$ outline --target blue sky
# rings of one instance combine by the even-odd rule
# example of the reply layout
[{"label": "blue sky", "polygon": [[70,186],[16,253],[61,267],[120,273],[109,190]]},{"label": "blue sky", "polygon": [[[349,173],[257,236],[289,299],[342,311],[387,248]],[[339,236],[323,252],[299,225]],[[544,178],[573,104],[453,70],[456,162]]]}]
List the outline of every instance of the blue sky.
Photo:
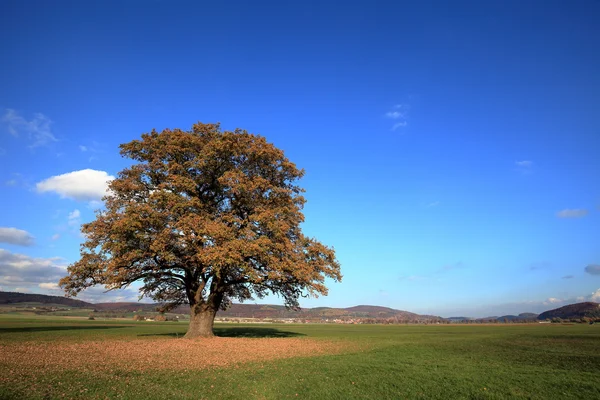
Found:
[{"label": "blue sky", "polygon": [[[266,137],[307,173],[301,184],[307,189],[304,231],[336,249],[344,277],[343,283],[331,283],[329,296],[301,301],[302,306],[382,305],[421,313],[480,316],[545,310],[576,301],[600,300],[600,124],[600,1],[573,1],[399,2],[318,2],[54,1],[3,1],[0,7],[0,48],[3,59],[0,81],[0,288],[57,295],[55,284],[68,264],[78,259],[80,223],[92,220],[107,181],[129,163],[118,156],[118,144],[133,140],[154,128],[188,128],[195,122],[221,122],[224,129],[243,128]],[[81,295],[93,301],[137,298],[134,290],[104,295],[99,287]],[[274,296],[266,302],[282,302]]]}]

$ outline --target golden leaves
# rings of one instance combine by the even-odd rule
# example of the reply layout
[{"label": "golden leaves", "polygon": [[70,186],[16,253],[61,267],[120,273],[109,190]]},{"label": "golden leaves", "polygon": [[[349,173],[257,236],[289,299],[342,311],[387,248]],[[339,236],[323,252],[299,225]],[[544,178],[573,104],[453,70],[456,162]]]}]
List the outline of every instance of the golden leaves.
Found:
[{"label": "golden leaves", "polygon": [[[282,293],[287,304],[295,305],[301,292],[315,295],[327,293],[323,278],[341,279],[340,266],[335,257],[334,250],[301,234],[300,223],[305,220],[301,210],[305,201],[301,194],[304,190],[295,183],[304,175],[282,152],[263,138],[240,129],[222,132],[219,125],[197,123],[188,131],[176,129],[143,134],[141,139],[121,145],[121,155],[139,162],[123,171],[110,184],[112,196],[106,199],[106,210],[97,215],[96,220],[83,226],[87,239],[83,247],[81,260],[69,267],[69,277],[60,282],[70,294],[98,282],[115,288],[137,280],[143,280],[145,285],[142,290],[164,300],[165,294],[185,290],[189,303],[208,300],[211,291],[198,293],[211,280],[211,289],[247,298],[249,291],[261,296],[267,291]],[[173,296],[173,302],[181,302],[182,296]],[[183,278],[173,279],[174,272]]]}]

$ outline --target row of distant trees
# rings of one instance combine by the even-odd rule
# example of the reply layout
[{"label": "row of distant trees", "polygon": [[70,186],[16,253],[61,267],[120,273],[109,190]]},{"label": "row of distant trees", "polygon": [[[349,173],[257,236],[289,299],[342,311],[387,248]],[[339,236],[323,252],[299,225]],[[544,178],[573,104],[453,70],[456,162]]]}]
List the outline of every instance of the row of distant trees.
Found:
[{"label": "row of distant trees", "polygon": [[[408,320],[392,318],[381,319],[377,318],[364,318],[359,321],[364,324],[449,324],[453,323],[474,324],[512,324],[535,323],[539,321],[536,319],[507,319],[509,318],[497,319],[493,318],[487,319],[474,319],[454,320],[454,321],[443,319],[419,320]],[[577,318],[563,319],[556,317],[547,321],[554,323],[600,323],[600,318],[593,318],[589,317]]]},{"label": "row of distant trees", "polygon": [[145,316],[141,314],[136,314],[133,319],[136,321],[143,321],[147,319],[152,319],[155,321],[163,322],[166,321],[172,321],[176,322],[180,320],[179,319],[171,316],[167,316],[167,315],[160,313],[162,314],[154,315],[149,315]]},{"label": "row of distant trees", "polygon": [[600,323],[600,317],[589,317],[575,318],[563,319],[559,317],[555,317],[550,320],[550,322],[555,323],[562,323],[566,322],[573,323]]}]

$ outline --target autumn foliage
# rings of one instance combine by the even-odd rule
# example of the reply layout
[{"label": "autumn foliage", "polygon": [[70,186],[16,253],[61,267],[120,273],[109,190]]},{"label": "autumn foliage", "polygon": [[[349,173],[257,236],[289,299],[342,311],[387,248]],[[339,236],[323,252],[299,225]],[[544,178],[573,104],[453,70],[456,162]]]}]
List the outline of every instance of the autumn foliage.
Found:
[{"label": "autumn foliage", "polygon": [[271,293],[279,293],[287,307],[298,307],[299,296],[326,295],[325,277],[341,280],[340,267],[333,250],[301,232],[300,225],[304,218],[301,211],[305,202],[302,188],[295,183],[304,175],[281,151],[261,137],[242,130],[221,131],[219,125],[197,123],[189,132],[177,129],[143,134],[141,139],[121,145],[121,155],[136,161],[132,166],[123,170],[110,184],[110,195],[105,197],[105,209],[98,212],[94,221],[83,225],[82,230],[86,238],[80,260],[68,267],[69,275],[59,282],[68,295],[74,295],[88,287],[100,284],[109,289],[123,288],[135,282],[142,282],[141,294],[165,304],[165,310],[184,303],[190,305],[191,319],[187,337],[211,336],[214,318],[218,308],[225,308],[233,300],[243,301]]}]

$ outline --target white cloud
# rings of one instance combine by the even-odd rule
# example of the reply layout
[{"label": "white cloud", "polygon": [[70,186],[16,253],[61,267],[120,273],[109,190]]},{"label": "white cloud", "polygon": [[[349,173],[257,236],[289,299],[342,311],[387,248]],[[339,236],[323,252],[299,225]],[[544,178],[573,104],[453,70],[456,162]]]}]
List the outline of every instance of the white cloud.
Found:
[{"label": "white cloud", "polygon": [[558,212],[557,212],[556,216],[559,218],[581,218],[585,216],[589,213],[588,210],[584,209],[565,209]]},{"label": "white cloud", "polygon": [[34,114],[34,118],[29,121],[20,115],[13,109],[6,109],[1,121],[5,124],[10,134],[16,137],[26,136],[31,142],[30,148],[37,147],[45,145],[51,142],[55,142],[57,141],[56,137],[52,134],[50,126],[53,122],[47,117],[40,113]]},{"label": "white cloud", "polygon": [[544,303],[546,305],[555,304],[563,302],[563,300],[558,298],[556,298],[550,297],[552,298],[548,298]]},{"label": "white cloud", "polygon": [[590,264],[585,267],[585,272],[592,275],[600,275],[600,265],[596,264]]},{"label": "white cloud", "polygon": [[[58,281],[68,274],[64,261],[59,258],[37,258],[22,254],[12,253],[4,249],[0,249],[0,285],[4,291],[35,293],[44,293],[56,295],[59,290]],[[95,302],[137,301],[139,296],[138,290],[132,287],[108,292],[102,287],[92,287],[83,291],[77,298],[81,300]]]},{"label": "white cloud", "polygon": [[407,127],[408,123],[408,117],[410,106],[407,104],[395,104],[391,110],[385,113],[385,117],[396,121],[392,127],[393,132],[399,128]]},{"label": "white cloud", "polygon": [[600,302],[600,289],[599,289],[589,295],[585,296],[581,296],[565,298],[554,298],[552,297],[545,300],[542,304],[546,306],[554,306],[554,308],[576,303],[583,302],[587,301]]},{"label": "white cloud", "polygon": [[9,227],[0,227],[0,243],[5,243],[24,246],[30,246],[34,244],[34,237],[26,231],[15,228]]},{"label": "white cloud", "polygon": [[95,286],[84,290],[76,297],[76,299],[93,303],[106,302],[137,302],[139,299],[139,293],[136,289],[132,288],[119,289],[108,291],[104,288],[99,286]]},{"label": "white cloud", "polygon": [[56,282],[66,275],[66,266],[63,260],[59,258],[36,258],[23,254],[13,253],[4,249],[0,249],[0,283],[6,290],[23,291],[18,289],[36,290],[43,283]]},{"label": "white cloud", "polygon": [[442,203],[439,201],[436,201],[429,203],[425,205],[426,208],[430,208],[439,206]]},{"label": "white cloud", "polygon": [[80,145],[79,146],[80,151],[85,152],[89,149],[86,146]]},{"label": "white cloud", "polygon": [[49,282],[39,283],[38,286],[40,288],[50,290],[58,290],[60,289],[58,285],[58,283]]},{"label": "white cloud", "polygon": [[53,241],[55,241],[59,239],[60,238],[60,234],[58,233],[57,233],[55,234],[51,237],[52,242]]},{"label": "white cloud", "polygon": [[69,198],[81,201],[97,201],[107,194],[108,186],[109,181],[113,180],[114,176],[108,174],[108,172],[88,169],[75,171],[51,177],[36,184],[36,188],[38,192],[55,192],[59,194],[61,198]]}]

